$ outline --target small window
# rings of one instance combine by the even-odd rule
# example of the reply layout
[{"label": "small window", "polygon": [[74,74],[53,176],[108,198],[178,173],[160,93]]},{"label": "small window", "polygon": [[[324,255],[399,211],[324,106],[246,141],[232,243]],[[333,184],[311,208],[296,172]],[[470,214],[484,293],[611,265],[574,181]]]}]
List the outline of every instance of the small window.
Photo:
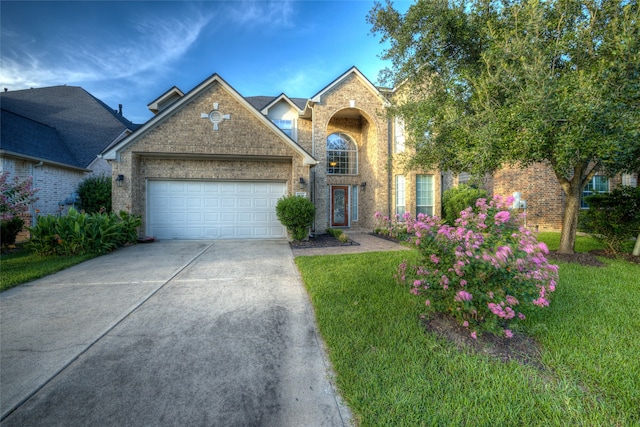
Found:
[{"label": "small window", "polygon": [[631,174],[626,174],[626,173],[622,175],[622,185],[625,186],[637,187],[637,179],[635,175]]},{"label": "small window", "polygon": [[292,138],[294,137],[293,130],[293,121],[291,120],[273,119],[275,120],[272,120],[274,124],[290,137]]},{"label": "small window", "polygon": [[351,189],[351,220],[354,221],[358,221],[358,185],[353,185]]},{"label": "small window", "polygon": [[405,188],[405,179],[404,175],[396,175],[395,179],[396,201],[396,210],[395,208],[396,213],[402,221],[402,217],[406,211]]},{"label": "small window", "polygon": [[394,121],[394,130],[395,134],[394,145],[394,153],[401,153],[405,151],[405,128],[404,121],[401,117],[396,117]]},{"label": "small window", "polygon": [[609,192],[609,179],[604,176],[594,176],[591,181],[587,184],[583,191],[581,199],[581,208],[586,209],[590,208],[587,204],[584,199],[589,196],[600,193],[605,193]]},{"label": "small window", "polygon": [[433,175],[416,175],[416,214],[423,214],[431,216],[433,215]]},{"label": "small window", "polygon": [[334,174],[355,175],[358,173],[357,168],[357,147],[353,139],[349,136],[343,133],[335,133],[328,136],[326,144],[327,158],[327,174]]}]

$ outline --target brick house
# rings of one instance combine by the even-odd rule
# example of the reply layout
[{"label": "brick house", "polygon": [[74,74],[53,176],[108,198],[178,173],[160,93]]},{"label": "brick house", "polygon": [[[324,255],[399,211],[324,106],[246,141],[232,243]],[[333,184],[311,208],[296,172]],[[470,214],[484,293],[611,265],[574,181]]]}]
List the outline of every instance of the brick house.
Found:
[{"label": "brick house", "polygon": [[[37,194],[39,199],[32,208],[32,216],[37,211],[42,215],[58,215],[79,201],[75,192],[79,183],[91,175],[111,175],[111,167],[107,162],[97,157],[103,150],[132,132],[137,127],[122,116],[122,109],[115,111],[80,87],[68,86],[55,86],[42,88],[11,91],[6,90],[0,94],[1,116],[0,170],[22,178],[33,177],[33,185],[41,190]],[[28,226],[32,218],[25,218]]]},{"label": "brick house", "polygon": [[373,229],[375,211],[393,215],[397,207],[410,211],[416,208],[416,194],[428,213],[439,214],[440,174],[395,175],[392,157],[395,136],[393,123],[386,117],[387,95],[372,83],[354,66],[308,99],[290,98],[284,94],[274,97],[244,97],[216,73],[185,94],[175,86],[147,106],[156,115],[134,133],[103,152],[102,157],[112,162],[114,180],[122,185],[113,188],[113,209],[139,213],[143,219],[142,233],[160,238],[193,239],[238,238],[282,238],[286,232],[275,216],[275,203],[284,195],[299,194],[309,198],[317,207],[313,231],[321,234],[329,227],[352,229]]}]

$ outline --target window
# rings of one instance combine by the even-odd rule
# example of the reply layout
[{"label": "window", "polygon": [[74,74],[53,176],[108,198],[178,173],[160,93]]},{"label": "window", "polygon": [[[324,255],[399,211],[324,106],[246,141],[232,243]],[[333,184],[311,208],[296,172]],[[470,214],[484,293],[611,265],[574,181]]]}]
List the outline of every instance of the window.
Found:
[{"label": "window", "polygon": [[622,185],[625,186],[637,187],[637,179],[635,175],[631,174],[626,174],[626,173],[622,175]]},{"label": "window", "polygon": [[275,120],[272,120],[274,124],[290,137],[293,139],[294,138],[293,129],[293,121],[291,120],[273,119]]},{"label": "window", "polygon": [[423,214],[431,216],[433,215],[433,175],[416,175],[416,214]]},{"label": "window", "polygon": [[394,149],[394,153],[400,153],[405,151],[405,130],[404,121],[401,117],[396,117],[394,123],[395,132]]},{"label": "window", "polygon": [[604,176],[594,176],[590,182],[586,186],[583,191],[581,199],[581,208],[585,209],[589,207],[584,199],[589,196],[599,193],[605,193],[609,191],[609,179]]},{"label": "window", "polygon": [[351,137],[343,133],[335,133],[328,136],[326,145],[327,157],[327,174],[334,174],[357,175],[357,146]]},{"label": "window", "polygon": [[402,219],[402,215],[406,212],[405,191],[405,179],[404,175],[396,175],[395,179],[396,201],[396,214],[400,216],[400,219]]},{"label": "window", "polygon": [[351,220],[354,221],[358,221],[358,185],[353,185],[351,189]]}]

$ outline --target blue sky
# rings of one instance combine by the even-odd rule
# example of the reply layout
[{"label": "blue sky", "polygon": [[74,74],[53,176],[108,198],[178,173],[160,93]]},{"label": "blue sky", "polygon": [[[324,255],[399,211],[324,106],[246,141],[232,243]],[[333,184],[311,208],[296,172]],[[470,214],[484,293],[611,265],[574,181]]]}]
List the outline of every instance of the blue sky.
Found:
[{"label": "blue sky", "polygon": [[[244,96],[286,94],[292,97],[310,97],[354,64],[375,84],[379,73],[387,64],[378,59],[384,48],[377,36],[371,35],[366,16],[374,1],[210,1],[198,2],[176,1],[44,2],[3,0],[0,4],[0,87],[11,90],[67,84],[82,87],[115,109],[120,104],[124,104],[124,116],[140,124],[152,116],[145,106],[174,85],[186,92],[212,74],[216,72]],[[395,1],[396,8],[407,10],[410,1]]]}]

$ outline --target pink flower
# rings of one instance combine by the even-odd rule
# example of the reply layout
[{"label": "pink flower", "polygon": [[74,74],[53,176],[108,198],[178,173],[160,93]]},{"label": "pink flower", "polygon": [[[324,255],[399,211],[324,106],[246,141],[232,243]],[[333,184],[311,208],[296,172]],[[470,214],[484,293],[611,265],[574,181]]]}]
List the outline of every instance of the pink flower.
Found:
[{"label": "pink flower", "polygon": [[464,280],[460,280],[460,284],[461,286],[465,286],[467,283],[467,281],[463,279]]},{"label": "pink flower", "polygon": [[507,329],[506,330],[505,328],[504,333],[507,338],[512,338],[513,336],[513,332],[511,330]]},{"label": "pink flower", "polygon": [[440,260],[435,254],[432,254],[430,257],[431,261],[435,264],[438,264]]},{"label": "pink flower", "polygon": [[510,215],[509,211],[501,211],[497,213],[496,213],[494,218],[495,220],[495,224],[498,225],[501,223],[504,223],[510,220]]},{"label": "pink flower", "polygon": [[471,331],[471,336],[473,339],[477,339],[477,335],[475,331],[473,331],[472,333]]},{"label": "pink flower", "polygon": [[473,297],[469,292],[463,291],[459,291],[454,299],[457,301],[471,301]]},{"label": "pink flower", "polygon": [[465,327],[465,328],[469,326],[469,325],[468,321],[464,321],[463,323],[463,327]]},{"label": "pink flower", "polygon": [[429,299],[428,298],[425,302],[426,307],[427,306],[430,306],[431,303]]},{"label": "pink flower", "polygon": [[519,302],[515,297],[508,295],[507,294],[506,299],[507,303],[511,305],[518,305],[519,303]]}]

